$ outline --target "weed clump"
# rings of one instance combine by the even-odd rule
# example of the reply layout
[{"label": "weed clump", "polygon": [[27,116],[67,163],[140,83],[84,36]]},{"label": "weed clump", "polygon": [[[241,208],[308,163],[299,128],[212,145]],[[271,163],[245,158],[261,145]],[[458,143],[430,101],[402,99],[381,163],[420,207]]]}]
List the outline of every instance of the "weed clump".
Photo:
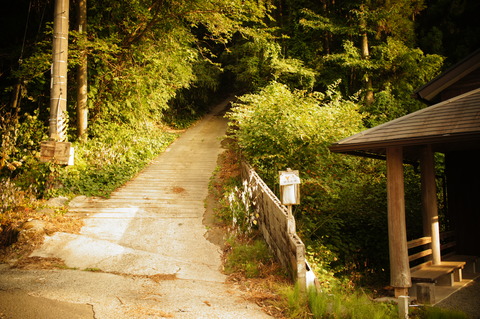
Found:
[{"label": "weed clump", "polygon": [[241,273],[247,278],[252,278],[265,277],[268,275],[271,268],[271,264],[274,263],[273,257],[267,246],[263,240],[259,239],[250,240],[248,241],[236,239],[230,239],[228,242],[227,249],[228,253],[226,259],[224,270],[226,274]]}]

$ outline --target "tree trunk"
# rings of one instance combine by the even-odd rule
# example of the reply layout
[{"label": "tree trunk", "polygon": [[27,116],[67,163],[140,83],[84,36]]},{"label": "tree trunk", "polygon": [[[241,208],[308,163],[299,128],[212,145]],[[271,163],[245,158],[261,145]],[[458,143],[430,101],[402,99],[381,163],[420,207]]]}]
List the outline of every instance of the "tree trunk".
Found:
[{"label": "tree trunk", "polygon": [[18,113],[20,108],[21,94],[22,87],[20,83],[17,83],[15,86],[11,106],[12,104],[12,111],[13,109],[15,113]]},{"label": "tree trunk", "polygon": [[[324,54],[328,54],[327,55],[331,53],[330,47],[331,37],[331,32],[327,31],[325,31],[323,42],[323,44]],[[321,3],[323,3],[323,12],[327,17],[329,13],[329,6],[328,8],[327,0],[325,0]]]},{"label": "tree trunk", "polygon": [[[364,20],[363,15],[360,19],[360,28],[362,33],[361,37],[361,49],[362,59],[367,60],[369,59],[369,51],[368,42],[367,27],[365,19]],[[374,97],[372,80],[368,70],[365,75],[365,103],[370,106],[374,101]],[[363,5],[361,8],[363,13],[364,10]]]},{"label": "tree trunk", "polygon": [[[85,141],[87,138],[88,117],[87,96],[88,91],[87,74],[88,69],[87,60],[87,53],[85,48],[81,48],[80,58],[80,62],[77,68],[77,133],[79,140]],[[87,20],[86,16],[87,10],[87,0],[78,0],[78,32],[82,38],[86,34]]]}]

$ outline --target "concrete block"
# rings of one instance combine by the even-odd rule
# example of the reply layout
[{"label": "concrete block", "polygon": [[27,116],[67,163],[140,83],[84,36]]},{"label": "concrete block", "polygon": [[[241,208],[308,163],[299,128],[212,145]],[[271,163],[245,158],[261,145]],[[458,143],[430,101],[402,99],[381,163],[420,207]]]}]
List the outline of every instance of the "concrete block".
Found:
[{"label": "concrete block", "polygon": [[440,277],[437,281],[437,285],[442,286],[453,286],[454,282],[454,272],[450,273]]},{"label": "concrete block", "polygon": [[417,302],[421,304],[434,304],[435,302],[435,285],[432,283],[417,283],[416,286],[416,290]]}]

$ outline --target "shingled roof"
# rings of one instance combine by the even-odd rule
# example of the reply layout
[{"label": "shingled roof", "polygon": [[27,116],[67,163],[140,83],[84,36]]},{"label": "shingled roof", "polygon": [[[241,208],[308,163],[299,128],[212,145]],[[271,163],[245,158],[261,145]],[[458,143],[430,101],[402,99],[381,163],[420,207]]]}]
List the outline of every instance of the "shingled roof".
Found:
[{"label": "shingled roof", "polygon": [[334,152],[348,153],[357,155],[377,157],[379,153],[384,155],[386,146],[404,146],[408,158],[409,151],[412,156],[417,153],[415,149],[422,145],[430,144],[435,151],[444,152],[457,149],[480,149],[480,89],[476,89],[464,94],[375,127],[339,141],[331,145],[330,149]]},{"label": "shingled roof", "polygon": [[414,92],[414,96],[418,99],[425,102],[429,105],[435,104],[447,99],[467,92],[480,87],[480,48],[435,78],[418,89]]}]

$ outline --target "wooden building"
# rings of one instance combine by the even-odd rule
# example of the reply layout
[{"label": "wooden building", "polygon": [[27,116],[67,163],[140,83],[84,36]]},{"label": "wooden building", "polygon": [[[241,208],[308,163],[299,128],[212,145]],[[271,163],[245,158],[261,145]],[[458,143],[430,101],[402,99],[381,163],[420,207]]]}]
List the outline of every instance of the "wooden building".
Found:
[{"label": "wooden building", "polygon": [[457,253],[480,256],[480,72],[480,50],[478,50],[415,92],[415,96],[431,106],[349,137],[331,145],[331,151],[362,156],[387,159],[388,222],[391,275],[391,284],[395,289],[395,296],[408,294],[407,290],[412,284],[406,233],[403,164],[411,161],[420,162],[422,186],[422,204],[424,237],[431,238],[432,265],[439,265],[443,263],[440,248],[440,240],[436,190],[434,152],[445,153],[446,162],[448,213],[456,234]]}]

